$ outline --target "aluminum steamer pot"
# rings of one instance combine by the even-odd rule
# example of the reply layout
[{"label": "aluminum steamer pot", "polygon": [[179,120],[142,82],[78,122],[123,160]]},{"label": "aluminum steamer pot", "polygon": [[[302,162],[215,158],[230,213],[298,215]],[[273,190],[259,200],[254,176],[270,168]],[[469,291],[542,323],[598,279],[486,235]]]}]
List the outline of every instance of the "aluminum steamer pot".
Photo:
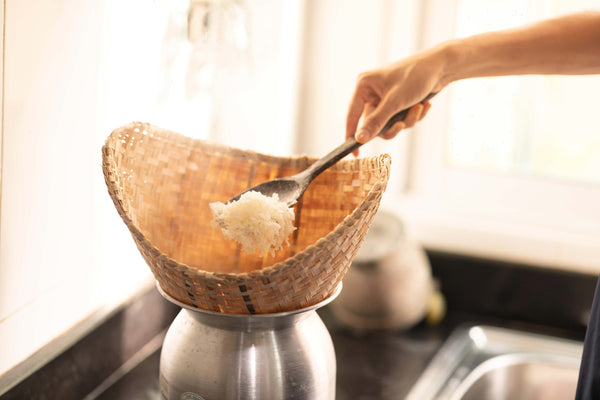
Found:
[{"label": "aluminum steamer pot", "polygon": [[182,308],[168,330],[162,347],[160,361],[160,389],[163,399],[174,400],[221,400],[238,399],[251,400],[312,399],[335,400],[336,358],[330,334],[316,310],[333,300],[341,292],[341,283],[332,296],[318,304],[294,311],[268,314],[231,314],[207,311],[191,307],[175,300],[158,288],[166,299]]}]

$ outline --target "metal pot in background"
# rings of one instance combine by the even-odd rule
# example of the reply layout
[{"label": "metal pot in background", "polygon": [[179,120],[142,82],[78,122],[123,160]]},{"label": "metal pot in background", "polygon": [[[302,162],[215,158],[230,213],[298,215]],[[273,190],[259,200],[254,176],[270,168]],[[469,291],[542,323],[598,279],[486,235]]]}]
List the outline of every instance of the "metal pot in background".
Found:
[{"label": "metal pot in background", "polygon": [[343,290],[330,307],[335,317],[344,324],[354,328],[363,329],[408,329],[422,320],[427,314],[432,304],[432,299],[439,299],[431,274],[430,264],[424,251],[419,245],[405,238],[402,220],[394,213],[381,208],[376,215],[362,246],[343,280]]},{"label": "metal pot in background", "polygon": [[174,400],[231,400],[235,399],[256,400],[283,399],[294,400],[334,400],[336,380],[336,359],[332,340],[328,330],[315,310],[330,302],[341,291],[340,286],[331,297],[320,303],[306,308],[289,312],[269,314],[233,314],[205,311],[188,306],[173,299],[161,290],[164,298],[183,308],[168,329],[161,352],[160,367],[160,388],[163,399]]}]

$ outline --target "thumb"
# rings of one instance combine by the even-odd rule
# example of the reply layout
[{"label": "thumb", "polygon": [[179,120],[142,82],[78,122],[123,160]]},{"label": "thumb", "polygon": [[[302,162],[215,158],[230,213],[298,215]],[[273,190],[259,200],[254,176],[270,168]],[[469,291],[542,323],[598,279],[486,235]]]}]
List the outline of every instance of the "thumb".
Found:
[{"label": "thumb", "polygon": [[389,119],[394,114],[389,102],[382,101],[378,106],[374,106],[366,107],[363,115],[362,122],[356,132],[355,139],[360,143],[365,143],[376,137]]}]

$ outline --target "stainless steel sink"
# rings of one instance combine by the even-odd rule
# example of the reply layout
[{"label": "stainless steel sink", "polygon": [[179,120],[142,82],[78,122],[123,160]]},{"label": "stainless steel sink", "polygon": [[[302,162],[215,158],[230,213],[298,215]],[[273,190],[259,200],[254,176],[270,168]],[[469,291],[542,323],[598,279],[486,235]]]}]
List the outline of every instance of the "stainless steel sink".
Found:
[{"label": "stainless steel sink", "polygon": [[468,328],[460,328],[451,335],[435,356],[408,395],[406,400],[560,400],[574,398],[583,344],[580,342],[488,326],[475,326]]}]

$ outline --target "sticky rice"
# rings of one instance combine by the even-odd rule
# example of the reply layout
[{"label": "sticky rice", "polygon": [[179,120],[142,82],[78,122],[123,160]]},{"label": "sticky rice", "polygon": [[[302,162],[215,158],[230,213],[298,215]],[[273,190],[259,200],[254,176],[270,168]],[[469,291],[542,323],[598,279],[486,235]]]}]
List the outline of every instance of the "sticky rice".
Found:
[{"label": "sticky rice", "polygon": [[271,198],[253,190],[242,195],[239,200],[228,204],[217,202],[209,203],[213,216],[212,226],[221,228],[224,236],[239,243],[243,251],[250,254],[257,252],[262,253],[269,252],[272,256],[285,245],[289,245],[289,236],[295,229],[294,224],[294,210],[281,201],[276,193]]}]

